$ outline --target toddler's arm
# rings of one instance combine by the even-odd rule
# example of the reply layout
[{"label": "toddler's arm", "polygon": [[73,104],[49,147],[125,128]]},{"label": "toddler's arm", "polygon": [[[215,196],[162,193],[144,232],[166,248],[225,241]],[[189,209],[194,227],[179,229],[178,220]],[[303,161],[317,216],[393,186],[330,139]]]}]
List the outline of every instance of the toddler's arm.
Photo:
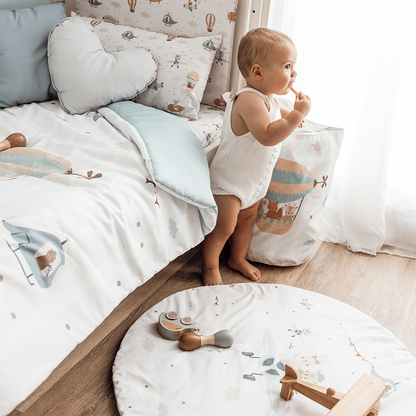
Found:
[{"label": "toddler's arm", "polygon": [[[282,107],[281,107],[280,111],[281,113],[281,117],[284,118],[289,114],[291,110],[288,110]],[[300,128],[304,127],[303,126],[304,120],[302,120],[302,122],[297,126]]]},{"label": "toddler's arm", "polygon": [[244,122],[247,128],[260,143],[266,146],[273,146],[283,141],[299,126],[310,110],[311,104],[310,98],[301,92],[297,95],[293,110],[287,113],[285,117],[276,121],[272,121],[269,112],[265,105],[264,99],[256,93],[248,92],[243,92],[239,97],[233,109],[235,110]]}]

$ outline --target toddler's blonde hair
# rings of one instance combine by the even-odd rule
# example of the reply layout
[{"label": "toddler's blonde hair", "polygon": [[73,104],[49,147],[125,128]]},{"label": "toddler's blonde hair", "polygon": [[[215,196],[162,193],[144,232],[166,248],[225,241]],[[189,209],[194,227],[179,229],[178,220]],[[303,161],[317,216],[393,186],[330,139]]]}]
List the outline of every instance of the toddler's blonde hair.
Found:
[{"label": "toddler's blonde hair", "polygon": [[257,63],[263,66],[266,66],[271,53],[275,51],[277,46],[284,44],[286,42],[293,44],[292,40],[284,33],[272,29],[264,28],[257,28],[250,31],[243,36],[239,44],[237,60],[238,66],[244,78],[249,77],[252,66]]}]

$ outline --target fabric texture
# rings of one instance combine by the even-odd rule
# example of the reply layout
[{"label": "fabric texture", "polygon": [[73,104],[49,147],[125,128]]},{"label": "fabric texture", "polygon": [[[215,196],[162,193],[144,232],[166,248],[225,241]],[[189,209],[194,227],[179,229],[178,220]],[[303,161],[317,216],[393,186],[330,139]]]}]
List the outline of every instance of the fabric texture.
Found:
[{"label": "fabric texture", "polygon": [[47,0],[0,0],[0,9],[16,10],[17,9],[33,7],[47,4]]},{"label": "fabric texture", "polygon": [[48,35],[52,28],[66,17],[64,4],[60,2],[38,6],[31,8],[26,8],[15,10],[0,10],[0,108],[34,102],[40,102],[56,98],[56,92],[53,88],[51,83],[47,60],[47,49]]},{"label": "fabric texture", "polygon": [[[0,284],[2,297],[0,303],[0,415],[5,416],[34,391],[76,346],[92,333],[123,299],[174,259],[202,242],[204,235],[199,207],[176,197],[155,184],[138,147],[95,111],[73,117],[63,110],[58,100],[0,110],[0,125],[14,132],[19,131],[29,140],[25,148],[14,148],[0,152]],[[215,213],[206,211],[205,224],[215,224]],[[188,178],[193,176],[195,171],[188,171]],[[164,132],[168,137],[170,130],[165,128]],[[211,193],[208,184],[205,192]]]},{"label": "fabric texture", "polygon": [[[259,200],[266,194],[274,166],[279,156],[281,145],[271,146],[264,146],[249,132],[240,136],[235,135],[231,127],[231,115],[234,102],[234,94],[227,93],[223,95],[227,104],[221,136],[221,143],[210,167],[211,177],[211,187],[214,194],[219,195],[235,195],[241,200],[241,209],[247,208]],[[281,119],[280,105],[269,97],[252,88],[243,88],[236,95],[246,91],[255,93],[263,97],[270,107],[270,115],[272,120]]]},{"label": "fabric texture", "polygon": [[143,48],[150,51],[154,55],[158,65],[158,73],[157,78],[149,88],[138,96],[135,101],[145,105],[152,106],[169,112],[196,120],[202,97],[216,52],[221,45],[222,37],[209,35],[193,38],[185,36],[174,37],[159,33],[151,32],[128,26],[97,21],[90,18],[75,17],[89,22],[102,41],[107,51],[114,51],[123,48]]},{"label": "fabric texture", "polygon": [[[134,142],[139,148],[151,176],[157,185],[179,198],[198,206],[201,216],[202,227],[207,234],[215,225],[215,218],[211,215],[216,212],[216,204],[210,191],[209,170],[206,155],[199,140],[190,129],[173,115],[129,101],[125,101],[111,105],[99,111],[104,117]],[[170,130],[170,134],[165,133]]]},{"label": "fabric texture", "polygon": [[344,130],[338,128],[321,125],[305,120],[304,127],[296,129],[294,133],[282,142],[281,156],[274,167],[267,193],[260,203],[257,217],[253,226],[253,231],[247,255],[248,259],[276,266],[293,266],[298,265],[306,261],[312,253],[320,234],[325,203],[327,197],[334,179],[334,169],[340,151]]},{"label": "fabric texture", "polygon": [[53,85],[57,90],[59,99],[64,109],[71,114],[81,114],[87,111],[95,110],[108,104],[125,99],[129,99],[144,91],[156,78],[157,70],[157,64],[152,54],[144,49],[133,48],[121,50],[114,52],[106,52],[98,36],[94,33],[91,25],[81,19],[72,17],[66,19],[60,24],[54,27],[49,36],[48,49],[48,61]]},{"label": "fabric texture", "polygon": [[[393,334],[368,316],[351,306],[326,296],[298,288],[276,284],[243,283],[222,286],[192,288],[167,297],[147,311],[130,327],[123,340],[113,365],[113,381],[119,412],[125,416],[175,415],[188,416],[236,415],[321,416],[328,414],[329,410],[297,392],[289,402],[280,398],[281,380],[285,373],[285,365],[289,364],[297,371],[301,379],[324,389],[331,387],[344,395],[365,373],[380,378],[387,388],[381,399],[380,416],[411,415],[414,409],[416,386],[416,359]],[[159,314],[175,310],[180,317],[191,317],[199,329],[198,335],[209,336],[227,328],[234,334],[234,342],[229,349],[207,344],[192,351],[182,351],[177,342],[162,338],[157,329]]]},{"label": "fabric texture", "polygon": [[[109,1],[75,0],[76,12],[83,16],[93,17],[97,22],[105,21],[119,25],[124,25],[149,31],[167,34],[169,37],[180,36],[192,38],[197,37],[222,37],[222,45],[214,52],[215,58],[208,77],[208,82],[201,102],[208,105],[225,106],[221,95],[229,90],[231,64],[233,52],[234,28],[238,17],[237,8],[238,0],[205,1],[197,0],[138,0]],[[134,39],[129,42],[117,36],[116,45],[123,47],[126,43],[133,43]],[[183,44],[179,51],[187,51],[187,46]]]},{"label": "fabric texture", "polygon": [[222,124],[223,124],[224,110],[203,104],[202,103],[197,120],[188,119],[184,117],[177,116],[178,119],[187,124],[199,139],[204,148],[208,146],[212,143],[220,139]]}]

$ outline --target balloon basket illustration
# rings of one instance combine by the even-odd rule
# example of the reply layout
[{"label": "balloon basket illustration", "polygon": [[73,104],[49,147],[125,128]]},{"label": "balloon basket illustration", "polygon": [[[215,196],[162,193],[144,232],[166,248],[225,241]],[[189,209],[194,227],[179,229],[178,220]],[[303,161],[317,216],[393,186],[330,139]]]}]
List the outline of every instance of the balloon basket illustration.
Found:
[{"label": "balloon basket illustration", "polygon": [[[291,228],[298,215],[304,199],[319,183],[322,188],[327,186],[327,182],[328,176],[323,176],[321,182],[318,182],[307,168],[300,164],[286,159],[278,159],[273,171],[271,181],[265,197],[261,202],[256,220],[257,227],[263,232],[278,235],[286,234]],[[267,210],[263,209],[267,203]]]},{"label": "balloon basket illustration", "polygon": [[[15,226],[3,220],[3,225],[9,232],[14,241],[18,244],[18,248],[13,248],[10,243],[6,240],[8,246],[15,256],[23,271],[30,285],[35,285],[29,278],[34,277],[41,288],[47,288],[57,281],[65,263],[65,254],[63,247],[69,240],[60,241],[55,235],[48,232],[22,227]],[[31,274],[27,274],[19,254],[20,253],[30,269]]]}]

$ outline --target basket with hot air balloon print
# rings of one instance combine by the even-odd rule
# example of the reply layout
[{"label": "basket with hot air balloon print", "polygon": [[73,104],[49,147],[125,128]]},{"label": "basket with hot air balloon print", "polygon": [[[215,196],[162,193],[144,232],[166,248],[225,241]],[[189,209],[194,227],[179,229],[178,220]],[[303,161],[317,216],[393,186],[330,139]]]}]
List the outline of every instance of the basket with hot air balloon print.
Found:
[{"label": "basket with hot air balloon print", "polygon": [[335,164],[338,156],[343,136],[343,129],[319,125],[306,120],[304,128],[298,129],[283,142],[280,156],[274,168],[270,184],[267,193],[261,201],[256,219],[253,226],[253,232],[247,256],[248,259],[278,266],[293,266],[305,262],[311,254],[318,239],[324,211],[324,204],[333,181]]},{"label": "basket with hot air balloon print", "polygon": [[280,158],[277,162],[274,169],[268,191],[265,197],[268,201],[268,211],[262,215],[258,215],[256,221],[257,227],[262,231],[280,235],[287,233],[291,228],[302,205],[304,199],[318,184],[322,184],[321,187],[326,187],[328,176],[323,176],[321,182],[317,181],[309,170],[302,165],[292,161]]}]

